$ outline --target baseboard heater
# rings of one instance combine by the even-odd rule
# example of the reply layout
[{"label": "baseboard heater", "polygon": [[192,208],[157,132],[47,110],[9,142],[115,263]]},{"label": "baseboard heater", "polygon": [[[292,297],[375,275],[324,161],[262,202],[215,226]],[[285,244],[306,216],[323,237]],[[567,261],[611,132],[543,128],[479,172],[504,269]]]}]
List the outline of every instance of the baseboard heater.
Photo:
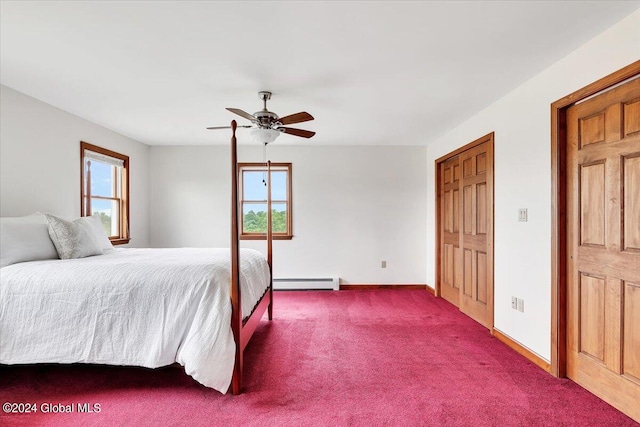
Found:
[{"label": "baseboard heater", "polygon": [[273,286],[274,290],[339,290],[339,277],[327,277],[323,278],[273,278]]}]

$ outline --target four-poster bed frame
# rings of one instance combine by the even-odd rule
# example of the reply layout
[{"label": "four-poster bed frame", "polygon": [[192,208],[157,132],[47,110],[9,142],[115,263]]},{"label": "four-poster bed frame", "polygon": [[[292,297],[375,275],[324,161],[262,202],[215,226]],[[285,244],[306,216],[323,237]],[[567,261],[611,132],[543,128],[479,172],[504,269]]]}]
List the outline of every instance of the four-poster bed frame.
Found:
[{"label": "four-poster bed frame", "polygon": [[[240,394],[242,389],[243,352],[266,311],[270,321],[273,317],[272,219],[271,210],[271,162],[264,163],[267,173],[267,249],[266,266],[263,258],[253,250],[243,255],[260,265],[243,267],[243,282],[247,287],[258,284],[265,291],[249,312],[242,313],[242,298],[240,284],[240,246],[238,182],[238,165],[236,131],[237,125],[235,119],[231,124],[232,133],[231,142],[231,271],[229,283],[224,276],[226,250],[220,248],[218,253],[206,254],[202,259],[205,270],[201,271],[190,264],[191,258],[182,258],[171,252],[168,259],[186,269],[186,277],[181,280],[163,282],[161,278],[155,277],[164,288],[182,287],[191,288],[194,280],[201,280],[202,274],[206,275],[207,283],[212,282],[212,286],[230,286],[230,294],[222,299],[211,298],[209,303],[199,308],[213,316],[207,319],[226,323],[228,311],[217,311],[228,307],[228,299],[231,303],[231,328],[235,345],[234,362],[230,385],[227,384],[230,365],[230,353],[233,347],[227,329],[221,328],[222,333],[218,336],[215,330],[206,329],[211,322],[202,321],[198,323],[179,317],[171,327],[181,330],[187,327],[214,333],[211,339],[216,341],[218,352],[211,350],[204,358],[200,357],[201,348],[196,345],[186,345],[181,357],[185,367],[189,364],[193,377],[199,382],[222,392],[229,391],[234,394]],[[32,315],[31,309],[37,310],[59,292],[61,280],[68,285],[66,293],[74,307],[93,307],[86,300],[97,301],[88,293],[84,277],[92,277],[90,285],[99,290],[104,289],[107,300],[114,288],[111,282],[95,275],[96,271],[109,273],[109,261],[118,266],[123,253],[104,254],[101,247],[99,254],[110,258],[106,262],[103,258],[83,255],[80,262],[71,259],[59,262],[61,275],[50,274],[49,263],[58,258],[58,254],[46,255],[52,258],[41,258],[40,251],[31,262],[14,262],[17,266],[7,265],[7,274],[3,274],[3,289],[13,289],[1,302],[0,309],[3,313],[5,322],[2,326],[9,324],[21,326],[10,330],[16,344],[11,349],[25,345],[35,349],[34,341],[43,346],[44,352],[15,351],[2,356],[3,363],[15,364],[20,363],[90,363],[96,360],[100,363],[154,367],[163,365],[168,357],[176,357],[180,349],[176,344],[175,353],[168,351],[169,356],[161,354],[156,358],[138,359],[114,352],[100,352],[104,342],[110,343],[114,341],[109,331],[98,333],[94,328],[87,332],[92,341],[98,343],[92,355],[74,353],[72,349],[83,346],[82,334],[76,334],[70,350],[60,345],[65,337],[51,340],[50,322],[42,324],[22,321]],[[125,279],[118,277],[114,279],[123,290],[132,284],[140,285],[142,296],[144,291],[154,292],[155,287],[144,281],[147,271],[151,276],[157,269],[147,252],[143,253],[133,247],[135,258],[143,263],[131,269],[132,277]],[[40,222],[30,222],[34,235],[40,234],[41,240],[28,241],[31,246],[40,245],[46,240],[55,252],[51,231],[44,214]],[[61,304],[51,305],[52,318],[59,318],[70,323],[82,317],[84,313],[69,313]],[[30,299],[35,306],[20,304],[8,305],[9,296],[22,295],[25,289],[34,289]],[[84,213],[90,213],[91,170],[90,163],[86,169],[87,193],[82,205],[88,209]],[[127,312],[135,298],[116,299],[116,312]],[[131,335],[145,333],[146,324],[139,325],[132,321]],[[173,297],[168,300],[176,308],[182,302],[182,298]],[[75,277],[77,281],[68,283],[59,277]],[[211,263],[211,271],[207,270],[207,258]],[[221,364],[209,367],[212,360]],[[250,297],[252,304],[256,299],[250,294],[244,298]],[[22,341],[15,337],[31,337]],[[194,303],[189,298],[185,298],[186,303]],[[224,369],[223,374],[218,373],[217,368]],[[207,371],[209,375],[199,375],[203,371]],[[8,307],[17,307],[11,313]],[[198,337],[189,343],[200,341]],[[49,358],[42,355],[49,352]],[[60,325],[54,330],[61,330]],[[202,366],[198,363],[203,359]],[[82,150],[87,146],[81,145]]]},{"label": "four-poster bed frame", "polygon": [[[197,382],[222,392],[229,391],[236,395],[242,392],[243,352],[266,311],[272,320],[273,308],[271,162],[264,163],[267,173],[267,248],[266,267],[263,257],[255,251],[244,252],[248,262],[242,272],[247,288],[265,290],[250,312],[243,313],[240,283],[239,212],[236,122],[232,120],[231,157],[231,190],[230,294],[221,298],[214,295],[219,280],[226,281],[226,249],[212,249],[211,253],[187,252],[171,249],[162,257],[152,249],[121,249],[105,254],[88,222],[87,238],[92,237],[100,253],[82,254],[82,260],[66,259],[54,267],[61,273],[52,275],[52,265],[58,257],[57,253],[42,258],[42,251],[30,255],[33,259],[13,261],[13,265],[3,265],[2,286],[4,292],[0,304],[2,326],[8,329],[9,351],[1,352],[0,359],[3,364],[46,363],[91,363],[157,367],[166,365],[169,358],[186,368]],[[137,317],[116,316],[114,331],[110,320],[99,328],[88,320],[88,313],[101,310],[113,301],[114,313],[135,312],[136,296],[152,299],[159,295],[162,303],[154,315],[164,316],[168,306],[177,312],[172,324],[157,331]],[[42,218],[16,223],[37,237],[15,238],[17,242],[25,240],[30,250],[47,242],[55,253],[48,216],[41,214]],[[231,342],[227,327],[229,299],[231,303],[231,326],[235,348],[234,362],[230,385],[229,378]],[[151,340],[135,339],[155,334],[162,343],[145,355],[146,348],[134,346],[137,341],[152,344]],[[48,308],[48,317],[61,322],[62,326],[46,322],[32,322],[33,315],[40,312],[43,306]],[[198,299],[207,301],[195,308],[205,313],[195,321],[183,307],[198,303]],[[171,271],[172,266],[183,269],[185,274],[174,280],[164,280],[162,272]],[[131,354],[113,349],[116,338],[124,346],[129,345]],[[207,293],[207,298],[198,297],[199,291],[189,294],[195,283]],[[200,344],[201,336],[209,334],[216,345]],[[187,330],[196,330],[200,333],[176,337],[171,334]],[[137,286],[139,291],[120,297],[130,286]],[[74,334],[67,333],[79,319],[81,323]],[[134,262],[122,251],[132,250]],[[118,275],[111,275],[114,266],[119,267]],[[85,171],[90,182],[90,167]],[[104,294],[104,301],[94,296]],[[257,299],[250,294],[251,304]],[[61,291],[67,298],[58,298]],[[200,261],[192,263],[194,257]]]},{"label": "four-poster bed frame", "polygon": [[272,321],[273,309],[272,237],[271,192],[271,176],[270,172],[271,162],[267,161],[267,261],[270,273],[270,284],[268,289],[247,318],[243,319],[241,307],[240,274],[239,228],[238,211],[239,202],[238,191],[238,171],[236,130],[237,124],[234,119],[231,123],[232,134],[231,141],[231,238],[230,246],[231,254],[231,298],[232,308],[231,325],[236,345],[234,369],[230,389],[234,395],[240,394],[242,386],[243,358],[243,352],[265,312],[268,311],[268,319]]}]

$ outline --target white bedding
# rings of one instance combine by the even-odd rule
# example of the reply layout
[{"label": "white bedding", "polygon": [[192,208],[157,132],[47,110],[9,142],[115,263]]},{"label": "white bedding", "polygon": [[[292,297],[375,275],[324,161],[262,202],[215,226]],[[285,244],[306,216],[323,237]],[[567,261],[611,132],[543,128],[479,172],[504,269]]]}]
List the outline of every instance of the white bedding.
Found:
[{"label": "white bedding", "polygon": [[[178,363],[184,366],[186,373],[202,384],[225,393],[230,383],[234,364],[235,344],[230,324],[231,315],[230,292],[230,249],[128,249],[115,249],[105,255],[69,260],[47,260],[14,264],[0,269],[0,364],[58,363],[88,363],[141,366],[152,368]],[[259,252],[249,249],[241,249],[241,286],[243,315],[248,316],[269,285],[269,271],[265,259]]]}]

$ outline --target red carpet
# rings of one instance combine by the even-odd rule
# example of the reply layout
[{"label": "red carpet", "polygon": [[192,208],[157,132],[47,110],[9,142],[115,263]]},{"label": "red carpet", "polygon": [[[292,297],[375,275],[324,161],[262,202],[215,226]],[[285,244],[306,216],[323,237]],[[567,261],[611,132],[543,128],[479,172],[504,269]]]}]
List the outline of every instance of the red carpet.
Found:
[{"label": "red carpet", "polygon": [[277,292],[275,299],[275,320],[270,323],[263,321],[246,351],[245,393],[239,396],[223,395],[199,385],[177,368],[151,370],[140,368],[89,366],[54,366],[0,367],[0,402],[34,403],[40,408],[43,403],[66,404],[99,404],[100,413],[44,414],[40,409],[34,414],[0,414],[0,425],[204,426],[209,425],[234,426],[330,426],[638,426],[635,422],[569,380],[552,377],[489,335],[488,331],[458,312],[452,305],[423,291],[371,291]]}]

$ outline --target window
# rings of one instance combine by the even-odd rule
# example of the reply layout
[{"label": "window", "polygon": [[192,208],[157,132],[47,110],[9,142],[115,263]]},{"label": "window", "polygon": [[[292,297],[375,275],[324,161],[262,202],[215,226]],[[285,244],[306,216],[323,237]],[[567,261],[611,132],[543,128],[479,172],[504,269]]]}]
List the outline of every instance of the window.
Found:
[{"label": "window", "polygon": [[[266,166],[262,163],[239,163],[241,202],[242,221],[240,239],[266,239],[267,221],[267,175]],[[291,163],[271,163],[271,170],[272,231],[273,239],[288,240],[292,238],[291,175]]]},{"label": "window", "polygon": [[85,142],[81,142],[81,216],[87,216],[96,215],[100,216],[105,231],[113,245],[129,243],[129,157]]}]

